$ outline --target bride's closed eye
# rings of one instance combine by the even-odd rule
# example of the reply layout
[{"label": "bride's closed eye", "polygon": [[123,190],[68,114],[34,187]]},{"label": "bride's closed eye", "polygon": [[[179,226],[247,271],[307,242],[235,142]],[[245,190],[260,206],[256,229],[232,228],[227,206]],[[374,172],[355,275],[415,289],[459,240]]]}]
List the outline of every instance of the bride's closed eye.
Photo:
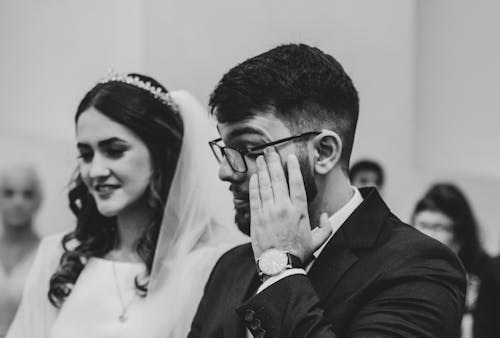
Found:
[{"label": "bride's closed eye", "polygon": [[111,145],[106,147],[102,150],[105,155],[110,158],[115,159],[121,158],[124,154],[129,148],[129,147],[121,145]]}]

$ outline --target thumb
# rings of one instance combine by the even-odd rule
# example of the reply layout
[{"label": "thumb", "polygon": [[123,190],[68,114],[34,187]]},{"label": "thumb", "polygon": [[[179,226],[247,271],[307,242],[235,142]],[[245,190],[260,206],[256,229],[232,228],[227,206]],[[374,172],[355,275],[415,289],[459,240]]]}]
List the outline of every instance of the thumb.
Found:
[{"label": "thumb", "polygon": [[329,222],[327,213],[322,213],[320,217],[320,222],[319,226],[312,231],[312,242],[314,250],[315,251],[324,244],[324,242],[328,239],[332,232],[332,228],[330,222]]}]

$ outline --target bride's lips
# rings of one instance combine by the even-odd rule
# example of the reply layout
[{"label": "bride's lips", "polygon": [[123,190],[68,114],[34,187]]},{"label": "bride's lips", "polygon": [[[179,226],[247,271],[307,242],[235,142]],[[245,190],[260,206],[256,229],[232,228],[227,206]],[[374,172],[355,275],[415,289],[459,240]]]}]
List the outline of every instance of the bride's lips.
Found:
[{"label": "bride's lips", "polygon": [[111,195],[116,189],[120,188],[120,185],[112,184],[97,184],[93,186],[93,188],[94,192],[101,197],[105,197]]}]

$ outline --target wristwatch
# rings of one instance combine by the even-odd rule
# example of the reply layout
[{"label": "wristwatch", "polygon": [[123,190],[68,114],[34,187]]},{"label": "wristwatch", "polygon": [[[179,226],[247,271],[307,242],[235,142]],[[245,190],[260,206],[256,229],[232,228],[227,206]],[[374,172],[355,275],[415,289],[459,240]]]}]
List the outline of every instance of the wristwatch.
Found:
[{"label": "wristwatch", "polygon": [[263,252],[261,256],[257,259],[257,268],[259,272],[259,276],[262,278],[265,276],[275,276],[288,269],[297,268],[303,268],[302,262],[300,258],[288,252],[276,248],[272,248]]}]

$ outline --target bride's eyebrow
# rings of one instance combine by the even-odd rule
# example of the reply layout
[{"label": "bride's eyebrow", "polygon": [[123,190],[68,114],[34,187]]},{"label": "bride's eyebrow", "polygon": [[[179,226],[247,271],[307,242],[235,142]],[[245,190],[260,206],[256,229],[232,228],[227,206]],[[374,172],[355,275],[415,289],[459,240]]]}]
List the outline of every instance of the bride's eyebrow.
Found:
[{"label": "bride's eyebrow", "polygon": [[112,137],[98,142],[98,145],[101,147],[105,147],[111,145],[115,143],[124,144],[122,145],[126,145],[129,143],[124,140],[120,138],[116,137]]}]

